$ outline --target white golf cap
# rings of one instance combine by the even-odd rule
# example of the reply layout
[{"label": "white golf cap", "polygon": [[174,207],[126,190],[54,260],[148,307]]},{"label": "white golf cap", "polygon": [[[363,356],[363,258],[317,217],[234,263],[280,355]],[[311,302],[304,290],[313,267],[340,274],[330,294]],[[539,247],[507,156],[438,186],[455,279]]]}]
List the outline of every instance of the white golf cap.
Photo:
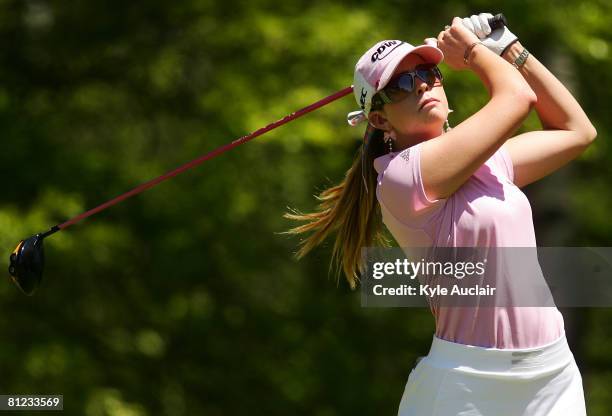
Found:
[{"label": "white golf cap", "polygon": [[371,109],[372,98],[375,94],[386,86],[400,62],[409,54],[413,53],[419,55],[426,63],[439,64],[444,58],[442,51],[432,44],[423,44],[416,47],[406,42],[398,40],[385,40],[377,43],[364,53],[355,66],[353,89],[356,100],[361,109],[348,114],[347,119],[348,123],[353,126],[366,119]]}]

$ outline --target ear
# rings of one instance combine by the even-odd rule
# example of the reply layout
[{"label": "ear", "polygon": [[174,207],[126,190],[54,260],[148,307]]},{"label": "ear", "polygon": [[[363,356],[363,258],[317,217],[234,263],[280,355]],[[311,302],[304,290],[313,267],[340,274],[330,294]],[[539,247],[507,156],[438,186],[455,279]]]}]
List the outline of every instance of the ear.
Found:
[{"label": "ear", "polygon": [[380,130],[388,131],[391,127],[383,112],[379,110],[374,110],[369,113],[368,118],[369,123],[376,128]]}]

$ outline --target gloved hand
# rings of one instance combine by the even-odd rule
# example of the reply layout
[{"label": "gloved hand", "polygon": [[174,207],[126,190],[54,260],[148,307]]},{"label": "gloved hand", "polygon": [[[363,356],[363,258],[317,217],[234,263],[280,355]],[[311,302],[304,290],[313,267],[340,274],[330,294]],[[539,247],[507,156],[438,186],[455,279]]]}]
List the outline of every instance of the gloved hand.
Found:
[{"label": "gloved hand", "polygon": [[491,31],[488,21],[493,15],[489,13],[481,13],[478,15],[474,15],[462,19],[464,26],[473,32],[478,38],[482,39],[482,43],[489,49],[499,55],[501,55],[508,46],[518,39],[506,26]]}]

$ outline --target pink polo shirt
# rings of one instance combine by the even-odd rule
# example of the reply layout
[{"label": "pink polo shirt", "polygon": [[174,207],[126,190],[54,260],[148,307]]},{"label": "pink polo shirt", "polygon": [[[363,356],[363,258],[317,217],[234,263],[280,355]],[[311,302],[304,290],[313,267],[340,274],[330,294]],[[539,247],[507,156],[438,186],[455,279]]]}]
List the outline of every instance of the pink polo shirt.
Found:
[{"label": "pink polo shirt", "polygon": [[[535,235],[530,204],[526,196],[513,182],[514,174],[511,160],[507,150],[502,147],[488,160],[456,191],[447,199],[429,200],[424,191],[420,168],[420,151],[422,142],[398,153],[393,152],[374,159],[374,166],[378,174],[376,194],[381,207],[383,221],[400,247],[536,247]],[[564,331],[563,317],[556,307],[436,307],[430,304],[436,323],[436,337],[463,344],[506,349],[534,347],[550,343],[560,337]]]}]

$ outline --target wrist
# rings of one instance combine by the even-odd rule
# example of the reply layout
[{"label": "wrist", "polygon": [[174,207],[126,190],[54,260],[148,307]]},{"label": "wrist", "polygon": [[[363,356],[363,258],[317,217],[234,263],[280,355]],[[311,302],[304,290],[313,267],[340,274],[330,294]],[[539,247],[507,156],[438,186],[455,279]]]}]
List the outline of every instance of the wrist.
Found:
[{"label": "wrist", "polygon": [[478,41],[476,41],[467,46],[464,53],[464,64],[468,67],[470,67],[472,62],[473,55],[475,55],[478,53],[474,50],[479,48],[477,46],[481,45],[485,47],[486,49],[486,47],[482,42]]},{"label": "wrist", "polygon": [[524,48],[524,46],[517,40],[508,46],[502,54],[501,56],[507,61],[512,64],[517,59]]}]

